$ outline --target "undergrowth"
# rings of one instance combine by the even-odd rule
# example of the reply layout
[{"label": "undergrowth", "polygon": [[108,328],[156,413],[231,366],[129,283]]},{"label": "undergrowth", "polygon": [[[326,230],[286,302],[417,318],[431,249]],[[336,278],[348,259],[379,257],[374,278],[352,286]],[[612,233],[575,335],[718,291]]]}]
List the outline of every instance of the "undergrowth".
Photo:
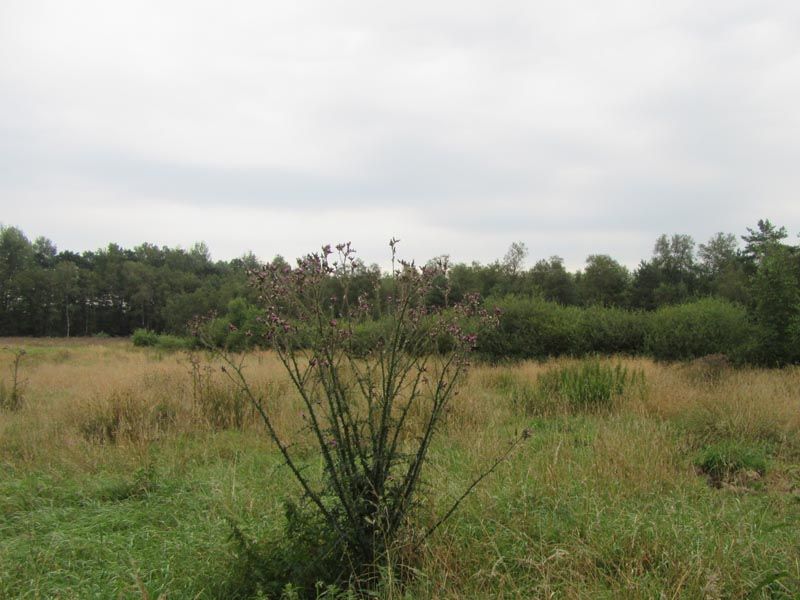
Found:
[{"label": "undergrowth", "polygon": [[[530,428],[531,438],[460,504],[460,509],[420,546],[397,557],[395,569],[379,568],[371,595],[385,600],[403,598],[800,598],[800,456],[796,451],[800,437],[800,370],[722,369],[719,377],[689,376],[684,368],[635,359],[600,360],[601,370],[577,361],[527,362],[509,366],[476,365],[450,406],[430,449],[423,496],[406,524],[409,540],[428,530],[496,455],[498,446],[517,432]],[[213,424],[196,402],[185,357],[126,348],[116,341],[59,347],[54,341],[23,363],[28,384],[21,409],[0,412],[0,598],[253,598],[356,598],[359,588],[342,569],[340,543],[292,480],[280,455],[248,416],[243,427]],[[308,439],[302,407],[271,352],[248,356],[245,367],[281,435],[302,434],[293,447],[302,473],[323,487],[326,471]],[[537,404],[540,378],[547,382],[552,405]],[[219,364],[203,362],[222,386]],[[0,367],[7,374],[9,354]]]}]

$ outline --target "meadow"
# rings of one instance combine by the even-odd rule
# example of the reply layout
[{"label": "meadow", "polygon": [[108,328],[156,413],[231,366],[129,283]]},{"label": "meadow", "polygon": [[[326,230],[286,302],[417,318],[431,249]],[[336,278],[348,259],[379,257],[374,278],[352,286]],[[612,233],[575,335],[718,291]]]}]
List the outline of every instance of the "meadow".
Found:
[{"label": "meadow", "polygon": [[[660,364],[644,358],[609,357],[593,362],[626,371],[630,381],[601,406],[572,402],[541,392],[559,369],[576,372],[588,363],[570,359],[473,365],[451,405],[423,475],[423,502],[413,517],[421,529],[435,520],[508,443],[528,429],[531,436],[467,497],[450,519],[416,552],[400,560],[408,569],[402,574],[387,571],[376,593],[381,598],[795,598],[800,596],[800,367],[777,369],[732,368],[720,360]],[[20,368],[23,402],[20,410],[0,412],[0,598],[218,598],[249,594],[233,527],[268,546],[285,536],[285,501],[301,494],[251,406],[228,383],[218,364],[205,354],[134,347],[128,339],[5,339],[0,347],[25,348]],[[274,354],[260,350],[247,356],[244,372],[265,397],[265,408],[282,434],[304,444],[302,407]],[[0,353],[2,394],[9,394],[12,352]]]}]

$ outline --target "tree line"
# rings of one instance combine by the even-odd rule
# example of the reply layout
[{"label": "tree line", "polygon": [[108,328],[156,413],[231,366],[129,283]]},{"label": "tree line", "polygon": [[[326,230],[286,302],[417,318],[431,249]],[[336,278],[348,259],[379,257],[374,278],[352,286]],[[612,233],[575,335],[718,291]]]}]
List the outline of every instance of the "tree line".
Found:
[{"label": "tree line", "polygon": [[[631,271],[608,254],[589,255],[582,270],[568,272],[561,257],[553,256],[525,268],[528,251],[523,242],[514,242],[504,257],[488,264],[450,264],[447,256],[432,259],[442,273],[427,299],[431,305],[446,306],[474,292],[505,304],[517,306],[528,301],[546,304],[553,315],[557,307],[647,313],[712,297],[731,304],[744,311],[750,324],[758,327],[758,343],[765,362],[790,362],[796,359],[794,349],[800,328],[800,249],[790,241],[786,229],[762,219],[742,236],[720,232],[699,246],[688,234],[660,235],[655,242],[652,255]],[[232,322],[246,322],[253,313],[256,299],[247,282],[247,271],[259,267],[259,260],[250,253],[229,261],[212,261],[207,247],[201,242],[187,250],[144,243],[129,250],[112,243],[107,248],[80,253],[59,250],[51,240],[41,236],[31,242],[19,228],[0,226],[0,336],[130,335],[137,329],[183,335],[192,316],[216,311]],[[358,264],[348,290],[354,296],[382,287],[388,276],[375,265]],[[332,293],[336,293],[337,281],[330,280]],[[271,262],[287,264],[279,255]]]},{"label": "tree line", "polygon": [[224,308],[233,299],[250,295],[246,274],[247,269],[259,264],[253,255],[229,261],[211,261],[208,248],[200,242],[188,250],[143,244],[127,250],[113,243],[102,249],[80,253],[59,250],[51,240],[40,236],[32,242],[17,227],[0,227],[0,336],[82,336],[102,334],[127,337],[137,328],[184,333],[186,324],[195,314]]}]

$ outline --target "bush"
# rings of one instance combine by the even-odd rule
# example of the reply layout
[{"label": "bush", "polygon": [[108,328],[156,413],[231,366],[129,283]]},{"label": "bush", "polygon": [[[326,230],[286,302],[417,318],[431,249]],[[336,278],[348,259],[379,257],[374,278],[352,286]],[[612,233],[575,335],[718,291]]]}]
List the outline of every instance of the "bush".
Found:
[{"label": "bush", "polygon": [[165,334],[159,334],[153,331],[139,328],[133,332],[132,339],[133,345],[137,347],[152,347],[167,351],[182,350],[190,348],[193,344],[193,340],[173,335]]},{"label": "bush", "polygon": [[185,338],[174,335],[162,334],[157,336],[157,340],[156,345],[159,349],[172,351],[177,350],[185,350],[190,346],[191,342]]},{"label": "bush", "polygon": [[479,344],[479,351],[484,357],[494,360],[506,358],[519,359],[543,359],[556,356],[570,356],[577,357],[589,354],[635,354],[643,352],[649,314],[610,307],[594,306],[586,308],[560,305],[552,302],[515,296],[508,296],[501,299],[487,301],[487,304],[494,305],[501,311],[499,328],[482,335]]},{"label": "bush", "polygon": [[158,343],[159,335],[155,332],[147,329],[139,328],[134,331],[132,338],[133,345],[137,347],[155,347]]},{"label": "bush", "polygon": [[541,359],[558,356],[578,357],[588,354],[648,354],[659,360],[689,360],[711,354],[723,353],[736,363],[757,360],[758,345],[764,346],[759,328],[750,321],[743,307],[721,299],[708,298],[685,304],[665,307],[650,313],[598,306],[583,308],[564,306],[547,301],[516,296],[509,296],[486,302],[495,305],[501,310],[499,328],[481,333],[478,350],[488,360],[517,359]]},{"label": "bush", "polygon": [[649,315],[643,312],[611,307],[593,306],[583,309],[581,314],[580,333],[588,353],[611,354],[639,354],[644,351],[645,339]]},{"label": "bush", "polygon": [[[644,374],[640,371],[629,372],[627,368],[620,364],[612,366],[597,359],[592,359],[569,365],[558,367],[547,371],[538,377],[535,395],[529,399],[529,411],[549,407],[561,406],[574,411],[611,409],[615,401],[631,387],[638,386],[641,390],[644,385]],[[532,407],[531,402],[537,403]]]},{"label": "bush", "polygon": [[760,327],[757,346],[753,357],[755,361],[768,366],[779,366],[798,361],[800,357],[797,345],[796,328],[800,315],[800,280],[798,280],[798,260],[796,249],[777,243],[766,244],[758,262],[758,267],[751,284],[754,302],[753,314]]},{"label": "bush", "polygon": [[581,309],[573,307],[566,307],[539,299],[532,299],[515,296],[509,296],[499,300],[488,301],[487,304],[494,305],[500,310],[499,326],[481,333],[478,344],[478,350],[484,357],[494,360],[507,358],[518,359],[544,359],[551,356],[568,355],[576,356],[586,352],[586,344],[581,332],[580,320]]},{"label": "bush", "polygon": [[[578,357],[597,354],[647,354],[659,360],[689,360],[711,354],[725,354],[734,363],[763,361],[763,348],[768,345],[762,328],[749,321],[744,307],[724,300],[708,298],[681,305],[664,307],[654,312],[635,311],[597,305],[584,308],[562,305],[537,298],[510,295],[487,300],[486,306],[499,310],[499,325],[483,329],[479,323],[464,319],[459,322],[461,330],[478,335],[478,355],[491,361],[537,359],[561,356]],[[208,341],[217,347],[241,353],[255,345],[264,345],[265,325],[259,319],[260,309],[240,298],[229,302],[227,314],[211,321],[207,328]],[[350,337],[348,342],[354,355],[366,352],[370,347],[391,335],[392,320],[376,311],[369,319],[361,319],[347,326]],[[310,348],[314,334],[307,323],[297,322],[290,343],[297,348]],[[452,338],[444,332],[437,335],[437,351],[446,352],[452,349]],[[428,327],[429,316],[422,316],[419,329]],[[800,340],[800,319],[794,337]]]},{"label": "bush", "polygon": [[[226,314],[209,320],[204,327],[204,337],[203,344],[208,344],[216,348],[232,352],[244,352],[258,346],[267,346],[265,339],[266,327],[262,320],[263,309],[251,304],[243,298],[235,298],[228,303]],[[308,347],[310,340],[303,324],[299,324],[292,343],[297,346]]]},{"label": "bush", "polygon": [[712,354],[724,354],[736,361],[744,360],[747,356],[754,337],[754,328],[748,319],[745,309],[738,305],[717,298],[708,298],[689,303],[661,308],[651,315],[645,341],[646,351],[658,360],[689,360]]},{"label": "bush", "polygon": [[356,356],[363,356],[368,354],[370,350],[380,344],[385,344],[392,334],[391,329],[391,321],[387,319],[377,319],[360,322],[355,324],[352,329],[352,335],[349,341],[350,347],[350,351]]}]

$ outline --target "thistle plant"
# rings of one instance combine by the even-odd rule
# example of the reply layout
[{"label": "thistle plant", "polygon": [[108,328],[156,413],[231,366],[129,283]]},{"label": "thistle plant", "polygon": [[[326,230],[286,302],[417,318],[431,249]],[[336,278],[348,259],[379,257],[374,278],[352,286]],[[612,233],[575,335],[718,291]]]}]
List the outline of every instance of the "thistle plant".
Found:
[{"label": "thistle plant", "polygon": [[[309,503],[337,542],[345,567],[342,576],[368,580],[385,561],[406,528],[418,498],[421,479],[434,436],[469,364],[468,359],[478,340],[470,331],[496,324],[497,316],[486,311],[476,295],[448,308],[429,308],[424,301],[435,280],[447,275],[445,263],[435,261],[423,267],[396,258],[397,240],[391,239],[392,271],[388,284],[352,298],[350,283],[360,264],[350,243],[325,248],[298,260],[297,267],[267,265],[251,274],[264,311],[261,320],[263,341],[275,350],[302,402],[306,427],[321,460],[325,476],[316,478],[307,469],[307,459],[296,456],[292,442],[281,437],[272,418],[245,376],[242,359],[221,352],[229,376],[235,380],[256,408],[268,432]],[[450,515],[469,490],[501,461],[502,456],[470,486],[445,515],[417,539],[417,544]],[[362,326],[373,332],[368,344],[356,336]]]}]

